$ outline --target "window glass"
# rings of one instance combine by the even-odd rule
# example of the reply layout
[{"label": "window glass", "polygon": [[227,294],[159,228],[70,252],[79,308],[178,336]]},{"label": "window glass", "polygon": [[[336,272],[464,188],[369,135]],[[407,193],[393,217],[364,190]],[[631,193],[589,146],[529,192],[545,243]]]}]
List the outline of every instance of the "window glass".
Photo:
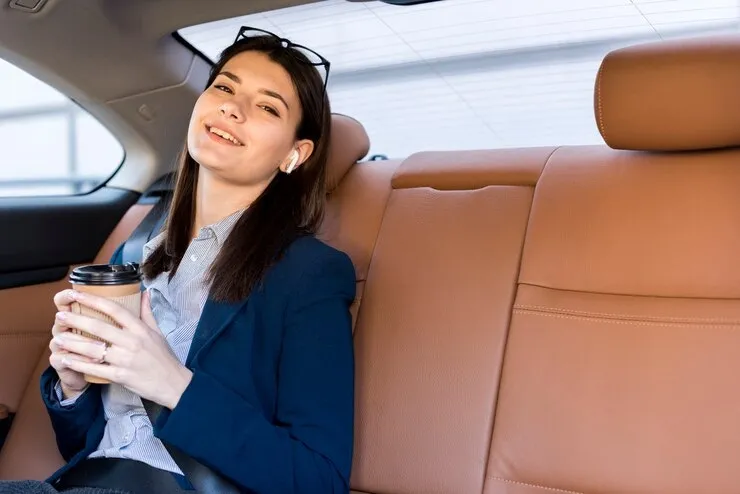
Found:
[{"label": "window glass", "polygon": [[111,133],[95,119],[58,91],[4,60],[0,59],[0,197],[38,195],[65,195],[86,193],[110,177],[122,161],[124,154],[123,148]]},{"label": "window glass", "polygon": [[344,0],[329,0],[189,27],[178,31],[182,38],[213,60],[233,40],[241,24],[262,28],[314,49],[332,62],[329,90],[333,110],[353,116],[365,125],[371,140],[371,153],[403,158],[416,151],[603,143],[595,124],[592,103],[595,78],[601,60],[611,50],[636,43],[716,33],[738,33],[739,0],[448,0],[402,7],[376,2],[351,2]]}]

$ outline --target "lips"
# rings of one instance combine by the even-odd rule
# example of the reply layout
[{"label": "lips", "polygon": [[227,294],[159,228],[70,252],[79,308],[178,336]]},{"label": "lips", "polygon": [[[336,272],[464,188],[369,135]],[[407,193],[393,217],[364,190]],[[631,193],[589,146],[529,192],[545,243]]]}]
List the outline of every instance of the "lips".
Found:
[{"label": "lips", "polygon": [[230,132],[222,128],[218,127],[214,125],[206,125],[206,131],[220,141],[226,143],[236,146],[244,146],[244,144]]}]

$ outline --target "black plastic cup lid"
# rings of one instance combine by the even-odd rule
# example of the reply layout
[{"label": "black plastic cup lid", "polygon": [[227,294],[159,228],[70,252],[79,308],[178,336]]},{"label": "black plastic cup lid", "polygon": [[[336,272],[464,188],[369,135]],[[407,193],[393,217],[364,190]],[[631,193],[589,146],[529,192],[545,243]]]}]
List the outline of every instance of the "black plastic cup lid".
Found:
[{"label": "black plastic cup lid", "polygon": [[138,263],[127,263],[116,265],[99,264],[82,266],[74,269],[70,275],[69,280],[71,283],[90,285],[123,285],[141,282],[141,275]]}]

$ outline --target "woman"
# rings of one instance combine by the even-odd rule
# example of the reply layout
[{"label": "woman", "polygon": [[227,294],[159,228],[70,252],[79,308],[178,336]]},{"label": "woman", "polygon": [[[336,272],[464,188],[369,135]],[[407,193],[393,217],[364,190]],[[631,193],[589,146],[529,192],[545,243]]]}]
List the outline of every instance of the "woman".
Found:
[{"label": "woman", "polygon": [[[188,491],[195,483],[179,453],[205,467],[215,481],[227,482],[237,493],[348,493],[353,440],[353,359],[350,306],[354,296],[354,270],[349,258],[313,237],[322,217],[325,195],[324,179],[330,128],[330,109],[321,72],[328,74],[328,61],[272,34],[243,27],[235,43],[224,51],[193,111],[165,231],[145,245],[143,269],[146,290],[139,319],[112,301],[67,290],[54,297],[59,311],[54,325],[50,366],[42,377],[41,388],[66,465],[45,482],[0,483],[0,492],[160,493]],[[122,329],[69,311],[73,301],[107,313]],[[143,404],[150,402],[162,408],[153,428]],[[72,327],[110,341],[110,346],[69,332]],[[83,373],[110,380],[110,385],[88,385]],[[111,261],[121,262],[121,247]]]}]

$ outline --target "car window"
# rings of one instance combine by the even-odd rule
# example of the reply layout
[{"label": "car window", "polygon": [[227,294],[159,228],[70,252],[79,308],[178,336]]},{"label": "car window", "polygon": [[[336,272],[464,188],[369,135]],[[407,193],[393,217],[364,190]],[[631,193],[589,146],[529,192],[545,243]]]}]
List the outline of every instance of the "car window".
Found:
[{"label": "car window", "polygon": [[124,155],[123,148],[114,136],[94,118],[60,92],[6,61],[0,59],[0,197],[40,195],[61,195],[80,194],[88,192],[110,177],[121,163]]},{"label": "car window", "polygon": [[371,140],[371,153],[401,158],[417,151],[583,144],[603,144],[593,118],[593,89],[597,71],[603,57],[611,50],[636,43],[715,33],[738,33],[738,0],[520,0],[513,2],[482,0],[447,0],[401,7],[378,2],[349,2],[345,0],[330,0],[188,27],[177,32],[188,44],[212,59],[233,40],[240,24],[265,29],[316,50],[332,62],[328,87],[333,110],[353,116],[365,125]]}]

